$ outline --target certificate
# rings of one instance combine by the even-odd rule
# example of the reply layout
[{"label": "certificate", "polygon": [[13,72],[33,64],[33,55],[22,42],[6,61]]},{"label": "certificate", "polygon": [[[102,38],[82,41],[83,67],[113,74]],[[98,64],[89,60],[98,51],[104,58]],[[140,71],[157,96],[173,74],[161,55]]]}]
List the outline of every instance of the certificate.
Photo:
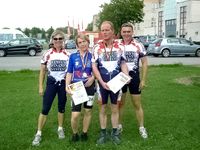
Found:
[{"label": "certificate", "polygon": [[131,77],[127,75],[122,72],[119,73],[119,74],[114,77],[114,78],[107,82],[108,87],[109,87],[112,92],[117,93],[125,84],[131,80]]},{"label": "certificate", "polygon": [[89,98],[86,92],[84,85],[82,81],[81,81],[68,85],[69,89],[71,90],[72,96],[73,101],[75,105],[77,105],[85,102],[89,100]]}]

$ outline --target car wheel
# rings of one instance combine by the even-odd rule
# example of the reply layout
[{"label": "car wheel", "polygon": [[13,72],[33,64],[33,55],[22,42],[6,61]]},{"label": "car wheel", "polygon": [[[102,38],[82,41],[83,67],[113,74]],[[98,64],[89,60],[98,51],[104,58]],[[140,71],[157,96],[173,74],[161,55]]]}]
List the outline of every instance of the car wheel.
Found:
[{"label": "car wheel", "polygon": [[0,50],[0,57],[5,57],[6,55],[6,54],[5,50]]},{"label": "car wheel", "polygon": [[36,50],[34,49],[30,49],[29,52],[29,56],[35,56],[36,54]]},{"label": "car wheel", "polygon": [[162,52],[162,56],[165,57],[169,57],[170,53],[171,52],[167,49],[164,49]]},{"label": "car wheel", "polygon": [[200,49],[197,49],[196,53],[194,54],[198,57],[200,57]]}]

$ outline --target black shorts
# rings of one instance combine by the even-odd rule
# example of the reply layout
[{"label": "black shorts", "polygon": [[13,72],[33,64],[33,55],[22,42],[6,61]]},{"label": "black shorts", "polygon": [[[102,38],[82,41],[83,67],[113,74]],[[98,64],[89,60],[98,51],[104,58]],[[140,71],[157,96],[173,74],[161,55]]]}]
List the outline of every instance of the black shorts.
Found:
[{"label": "black shorts", "polygon": [[82,105],[83,104],[83,107],[87,109],[92,109],[94,100],[95,88],[95,82],[89,87],[87,87],[85,88],[88,96],[89,97],[89,101],[85,102],[84,103],[76,105],[73,103],[73,100],[72,103],[72,112],[81,112],[81,109]]},{"label": "black shorts", "polygon": [[130,71],[129,74],[132,78],[129,84],[127,84],[122,88],[122,92],[125,93],[126,93],[128,88],[129,86],[129,90],[130,94],[141,94],[141,90],[139,89],[140,81],[140,76],[138,71],[134,72],[135,71]]},{"label": "black shorts", "polygon": [[102,104],[107,104],[108,103],[108,99],[110,95],[111,104],[117,104],[118,97],[119,93],[119,90],[117,93],[113,93],[112,91],[104,89],[99,82],[100,93],[101,95]]}]

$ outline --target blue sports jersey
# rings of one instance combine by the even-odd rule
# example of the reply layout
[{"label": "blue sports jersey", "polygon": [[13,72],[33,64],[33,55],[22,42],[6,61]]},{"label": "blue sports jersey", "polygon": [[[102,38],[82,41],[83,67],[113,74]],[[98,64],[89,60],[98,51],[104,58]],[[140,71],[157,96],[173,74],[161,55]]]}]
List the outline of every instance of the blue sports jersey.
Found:
[{"label": "blue sports jersey", "polygon": [[84,54],[83,61],[83,63],[81,57],[81,56],[79,51],[76,52],[70,55],[68,68],[67,72],[73,74],[72,79],[72,83],[80,81],[86,82],[88,77],[90,77],[92,74],[92,64],[91,60],[92,58],[92,54],[88,51]]}]

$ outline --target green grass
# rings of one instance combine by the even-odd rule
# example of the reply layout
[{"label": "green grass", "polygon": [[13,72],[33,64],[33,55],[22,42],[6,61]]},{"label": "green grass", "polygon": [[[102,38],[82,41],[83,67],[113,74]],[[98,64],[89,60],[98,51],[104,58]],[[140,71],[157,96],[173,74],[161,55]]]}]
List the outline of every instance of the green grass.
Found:
[{"label": "green grass", "polygon": [[[22,70],[23,71],[12,72],[0,71],[0,95],[1,93],[0,102],[0,150],[25,150],[30,149],[55,150],[70,149],[77,150],[88,149],[86,150],[100,149],[113,150],[111,149],[127,150],[131,149],[138,150],[185,150],[197,150],[200,146],[200,130],[199,132],[200,122],[199,118],[200,110],[200,67],[185,66],[178,64],[173,65],[167,65],[153,66],[149,67],[147,86],[143,92],[142,96],[142,100],[145,116],[145,124],[150,137],[146,140],[141,139],[138,133],[138,129],[132,105],[130,101],[130,94],[127,98],[126,109],[124,115],[124,130],[122,136],[122,144],[118,146],[113,145],[110,141],[102,146],[96,146],[95,142],[98,137],[99,131],[98,107],[96,103],[93,109],[93,115],[89,133],[89,140],[87,143],[79,142],[76,144],[71,144],[69,141],[72,132],[70,125],[70,101],[68,98],[65,117],[65,124],[66,138],[63,140],[58,140],[56,130],[57,132],[57,100],[55,100],[52,108],[49,114],[48,119],[43,131],[43,137],[41,145],[38,147],[32,147],[31,143],[37,127],[37,120],[41,107],[41,98],[38,94],[38,71]],[[175,82],[181,78],[188,78],[192,80],[191,84],[187,85]],[[108,127],[111,128],[109,117]],[[110,112],[108,112],[109,116],[110,118]],[[80,128],[82,126],[80,122]]]}]

